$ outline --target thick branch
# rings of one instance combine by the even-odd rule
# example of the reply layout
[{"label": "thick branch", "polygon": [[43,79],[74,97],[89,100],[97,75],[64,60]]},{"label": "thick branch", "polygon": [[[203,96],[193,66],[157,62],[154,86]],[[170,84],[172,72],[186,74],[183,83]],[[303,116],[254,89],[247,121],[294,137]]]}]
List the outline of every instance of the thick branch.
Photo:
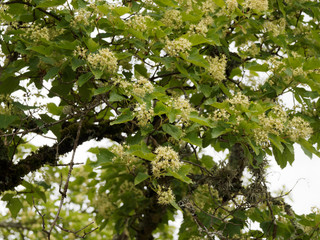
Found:
[{"label": "thick branch", "polygon": [[[58,160],[55,156],[65,154],[72,151],[78,128],[78,123],[69,124],[67,122],[66,125],[61,131],[61,141],[58,143],[50,147],[46,146],[41,147],[37,152],[33,153],[22,160],[20,160],[18,164],[14,164],[11,162],[0,159],[0,193],[1,193],[7,190],[12,190],[22,182],[22,178],[29,173],[35,171],[45,165],[45,164],[56,165]],[[130,123],[111,126],[109,121],[102,122],[98,125],[86,122],[83,123],[83,130],[80,135],[79,140],[79,145],[91,139],[101,140],[103,138],[108,138],[114,141],[121,142],[123,141],[122,132],[127,132],[134,131],[129,127]],[[1,152],[1,156],[5,158],[5,147],[2,143]]]}]

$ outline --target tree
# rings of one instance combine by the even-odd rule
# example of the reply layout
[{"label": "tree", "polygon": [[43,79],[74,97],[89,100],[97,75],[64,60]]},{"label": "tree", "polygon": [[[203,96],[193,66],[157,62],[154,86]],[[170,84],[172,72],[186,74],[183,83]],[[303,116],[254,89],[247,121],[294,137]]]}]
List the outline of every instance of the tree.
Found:
[{"label": "tree", "polygon": [[[320,60],[319,1],[259,0],[147,0],[118,2],[73,0],[1,0],[0,4],[2,61],[0,68],[0,192],[8,213],[0,218],[0,236],[5,239],[80,239],[105,239],[126,240],[173,239],[173,230],[168,220],[174,220],[179,209],[183,214],[183,221],[179,231],[179,239],[319,239],[320,215],[316,212],[305,215],[297,215],[281,196],[276,196],[268,190],[266,171],[270,160],[273,156],[282,169],[294,161],[294,143],[299,144],[308,157],[319,156]],[[106,146],[90,148],[91,157],[81,165],[74,156],[78,147],[87,141],[104,142]],[[35,135],[52,139],[54,143],[37,147],[29,142]],[[295,106],[289,107],[281,102],[283,94],[292,94]],[[226,153],[226,158],[221,161],[215,157],[214,151]],[[211,155],[202,151],[209,146],[213,149]],[[244,182],[244,171],[249,172],[248,182]]]}]

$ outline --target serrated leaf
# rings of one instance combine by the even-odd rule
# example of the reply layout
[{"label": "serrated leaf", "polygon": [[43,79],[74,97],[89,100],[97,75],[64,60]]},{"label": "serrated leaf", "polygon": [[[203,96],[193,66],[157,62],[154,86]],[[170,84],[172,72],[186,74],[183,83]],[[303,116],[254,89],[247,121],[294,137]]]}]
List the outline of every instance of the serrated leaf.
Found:
[{"label": "serrated leaf", "polygon": [[74,57],[71,61],[71,66],[73,71],[74,71],[79,67],[85,64],[87,62],[81,59],[75,58]]},{"label": "serrated leaf", "polygon": [[155,115],[161,115],[167,113],[167,109],[166,104],[165,106],[162,102],[158,101],[156,104],[156,107],[155,105],[154,111]]},{"label": "serrated leaf", "polygon": [[141,172],[139,172],[135,178],[134,180],[134,184],[137,185],[142,182],[149,178],[150,176],[148,174]]},{"label": "serrated leaf", "polygon": [[48,112],[54,115],[61,115],[62,113],[62,111],[63,107],[59,107],[55,105],[57,104],[53,103],[48,103],[47,106]]},{"label": "serrated leaf", "polygon": [[110,123],[110,125],[113,125],[123,123],[130,121],[134,119],[134,117],[132,113],[133,112],[129,110],[131,109],[126,109],[120,116],[119,115],[117,119]]},{"label": "serrated leaf", "polygon": [[169,169],[168,172],[167,174],[166,172],[166,176],[171,176],[179,180],[188,184],[191,184],[192,182],[192,181],[187,175],[190,171],[192,167],[189,165],[182,165],[178,171],[173,171]]},{"label": "serrated leaf", "polygon": [[109,101],[111,102],[115,102],[125,100],[126,98],[121,95],[120,95],[114,91],[111,91]]},{"label": "serrated leaf", "polygon": [[64,4],[67,1],[65,0],[43,0],[35,7],[38,8],[45,8],[57,6]]},{"label": "serrated leaf", "polygon": [[189,143],[197,146],[202,147],[202,139],[198,136],[198,132],[197,131],[193,131],[186,134],[186,136],[182,139],[185,141]]},{"label": "serrated leaf", "polygon": [[174,125],[168,124],[164,124],[163,126],[162,124],[162,129],[167,133],[173,137],[177,140],[180,140],[180,138],[182,134],[182,132],[180,128]]},{"label": "serrated leaf", "polygon": [[269,135],[269,139],[273,145],[277,147],[280,152],[282,153],[284,149],[284,147],[281,142],[281,138],[280,137],[273,134],[269,134],[268,137]]},{"label": "serrated leaf", "polygon": [[17,216],[17,215],[22,208],[23,206],[20,200],[16,198],[13,198],[9,200],[6,206],[7,206],[7,207],[10,211],[12,215],[13,218],[16,218]]},{"label": "serrated leaf", "polygon": [[128,7],[117,7],[112,10],[115,12],[120,16],[124,15],[125,14],[130,12],[130,8]]},{"label": "serrated leaf", "polygon": [[18,119],[18,117],[13,115],[6,115],[0,114],[0,128],[6,129],[4,128],[6,128],[17,119]]},{"label": "serrated leaf", "polygon": [[93,77],[93,74],[90,72],[88,72],[80,76],[78,80],[78,85],[81,87],[82,86]]},{"label": "serrated leaf", "polygon": [[211,124],[209,119],[207,118],[198,116],[198,113],[194,112],[191,112],[189,119],[194,122],[204,126],[212,127],[212,124]]},{"label": "serrated leaf", "polygon": [[90,52],[94,52],[99,48],[99,44],[95,42],[92,38],[88,38],[85,42],[87,47],[88,47],[88,48]]},{"label": "serrated leaf", "polygon": [[116,155],[107,149],[103,148],[101,148],[100,147],[99,152],[97,156],[97,162],[93,164],[99,166],[104,164],[107,163],[111,163],[114,157],[116,157]]},{"label": "serrated leaf", "polygon": [[43,79],[46,80],[52,79],[58,74],[59,70],[59,68],[57,67],[52,67],[54,68],[50,68],[48,72],[46,74]]}]

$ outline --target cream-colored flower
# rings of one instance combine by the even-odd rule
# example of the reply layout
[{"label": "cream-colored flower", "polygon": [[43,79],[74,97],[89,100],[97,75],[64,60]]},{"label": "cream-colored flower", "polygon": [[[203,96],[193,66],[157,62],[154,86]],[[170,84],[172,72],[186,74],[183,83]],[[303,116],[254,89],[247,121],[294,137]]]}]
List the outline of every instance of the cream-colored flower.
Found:
[{"label": "cream-colored flower", "polygon": [[268,0],[246,0],[244,3],[244,7],[249,8],[254,10],[263,11],[267,11],[268,9]]},{"label": "cream-colored flower", "polygon": [[154,176],[158,178],[160,177],[162,172],[171,169],[172,171],[176,171],[180,168],[182,164],[179,159],[178,153],[173,150],[170,146],[159,146],[155,151],[156,156],[154,160],[153,162],[152,160],[152,171]]},{"label": "cream-colored flower", "polygon": [[73,55],[77,57],[80,57],[84,59],[86,58],[87,49],[86,49],[83,47],[77,46],[75,50],[73,51]]},{"label": "cream-colored flower", "polygon": [[90,20],[91,12],[90,12],[83,8],[80,8],[75,14],[74,18],[70,21],[71,26],[76,27],[80,24],[82,24],[86,26],[88,26],[93,22],[91,21]]},{"label": "cream-colored flower", "polygon": [[144,104],[137,104],[134,110],[135,114],[136,117],[138,121],[138,125],[144,127],[142,126],[146,126],[148,122],[150,122],[154,114],[154,112],[153,108],[151,108],[147,109],[146,103],[142,103]]},{"label": "cream-colored flower", "polygon": [[238,3],[237,0],[226,0],[226,5],[229,12],[234,12],[234,10],[238,7]]},{"label": "cream-colored flower", "polygon": [[98,68],[102,70],[105,70],[111,73],[113,73],[117,71],[118,66],[117,59],[114,55],[108,48],[104,48],[99,50],[98,53],[91,53],[87,58],[87,60],[92,67],[97,69]]},{"label": "cream-colored flower", "polygon": [[164,17],[160,20],[168,27],[170,27],[174,29],[178,29],[182,26],[182,22],[183,23],[181,14],[179,10],[169,10],[165,12]]},{"label": "cream-colored flower", "polygon": [[190,29],[192,29],[195,33],[204,35],[205,36],[208,31],[208,26],[212,24],[213,23],[213,19],[209,16],[208,16],[204,18],[196,25],[192,24],[191,26],[190,24]]},{"label": "cream-colored flower", "polygon": [[141,76],[137,79],[137,81],[132,84],[133,88],[132,92],[136,95],[142,97],[146,95],[144,94],[149,94],[153,92],[154,88],[154,87],[150,81],[148,79]]},{"label": "cream-colored flower", "polygon": [[293,117],[288,123],[286,131],[287,135],[294,141],[298,140],[300,138],[306,138],[310,137],[313,132],[313,130],[310,126],[310,124],[300,117]]},{"label": "cream-colored flower", "polygon": [[173,193],[171,188],[169,186],[169,188],[165,190],[162,186],[159,186],[157,190],[158,198],[158,203],[162,205],[167,205],[171,203],[169,202],[175,201],[175,197]]},{"label": "cream-colored flower", "polygon": [[151,22],[152,18],[150,16],[136,15],[135,16],[129,19],[127,23],[128,26],[138,31],[146,31],[147,29],[147,20],[150,20]]},{"label": "cream-colored flower", "polygon": [[207,59],[207,60],[209,63],[209,68],[208,70],[211,76],[216,80],[221,81],[225,79],[227,77],[225,76],[226,70],[227,61],[225,55],[223,55],[219,58],[218,56],[214,57],[215,58],[209,56]]},{"label": "cream-colored flower", "polygon": [[188,51],[190,51],[192,45],[190,41],[184,38],[181,38],[171,41],[168,39],[166,41],[165,49],[164,49],[170,56],[174,57],[178,57],[179,55],[179,53],[183,53],[187,55],[188,55]]}]

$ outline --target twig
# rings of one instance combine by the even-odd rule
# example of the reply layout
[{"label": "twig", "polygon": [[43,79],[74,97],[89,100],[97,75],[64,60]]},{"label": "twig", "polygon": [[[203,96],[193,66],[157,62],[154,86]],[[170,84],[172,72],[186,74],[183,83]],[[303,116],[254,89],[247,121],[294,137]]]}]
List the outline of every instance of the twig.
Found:
[{"label": "twig", "polygon": [[79,124],[77,133],[73,148],[73,151],[70,163],[69,164],[69,170],[66,182],[64,186],[63,192],[61,192],[61,184],[59,187],[59,191],[61,194],[61,198],[59,208],[53,222],[52,223],[48,232],[48,240],[50,240],[50,235],[53,229],[56,224],[60,214],[64,201],[65,197],[66,198],[69,185],[69,182],[71,177],[71,173],[73,169],[74,163],[75,153],[78,146],[79,139],[83,121],[83,119],[81,119]]}]

